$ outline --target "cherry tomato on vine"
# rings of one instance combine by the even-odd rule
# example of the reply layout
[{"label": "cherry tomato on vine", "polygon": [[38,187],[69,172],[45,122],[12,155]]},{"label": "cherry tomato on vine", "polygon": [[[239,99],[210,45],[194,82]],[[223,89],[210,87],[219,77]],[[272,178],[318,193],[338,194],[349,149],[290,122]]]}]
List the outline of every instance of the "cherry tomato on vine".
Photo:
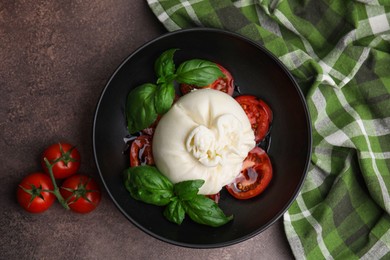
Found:
[{"label": "cherry tomato on vine", "polygon": [[54,203],[55,199],[55,195],[48,191],[52,191],[54,188],[53,184],[49,176],[43,173],[37,172],[28,175],[21,181],[17,189],[17,200],[20,205],[27,211],[33,213],[40,213],[46,211]]},{"label": "cherry tomato on vine", "polygon": [[209,88],[222,91],[232,96],[234,91],[234,80],[231,74],[227,69],[222,66],[218,64],[217,63],[218,66],[221,70],[225,77],[221,77],[216,80],[212,83],[206,86],[200,87],[188,84],[180,84],[180,89],[183,95],[188,93],[192,90],[196,88],[200,88],[204,89],[205,88]]},{"label": "cherry tomato on vine", "polygon": [[94,210],[98,205],[101,199],[101,194],[100,189],[96,181],[92,178],[85,175],[77,174],[69,177],[70,178],[65,179],[61,186],[60,191],[61,194],[72,211],[79,213],[88,213]]},{"label": "cherry tomato on vine", "polygon": [[132,142],[132,143],[130,147],[130,166],[132,167],[142,165],[154,165],[154,161],[152,151],[152,137],[148,135],[142,135],[138,137]]},{"label": "cherry tomato on vine", "polygon": [[226,186],[226,188],[231,195],[238,199],[248,199],[257,196],[263,192],[269,184],[273,176],[273,172],[271,162],[266,152],[258,147],[256,147],[249,152],[247,157],[244,161],[242,169],[240,173],[232,183]]},{"label": "cherry tomato on vine", "polygon": [[44,161],[44,158],[47,158],[50,163],[54,164],[52,168],[53,174],[56,179],[61,179],[66,178],[74,174],[79,170],[80,164],[80,156],[79,152],[76,147],[64,142],[60,142],[52,145],[47,148],[43,153],[41,159],[41,164],[45,172],[49,174],[48,169]]},{"label": "cherry tomato on vine", "polygon": [[272,111],[268,105],[262,100],[257,98],[256,96],[248,95],[241,95],[236,97],[235,96],[236,101],[241,105],[248,117],[255,135],[255,141],[258,142],[262,140],[267,134],[273,117]]}]

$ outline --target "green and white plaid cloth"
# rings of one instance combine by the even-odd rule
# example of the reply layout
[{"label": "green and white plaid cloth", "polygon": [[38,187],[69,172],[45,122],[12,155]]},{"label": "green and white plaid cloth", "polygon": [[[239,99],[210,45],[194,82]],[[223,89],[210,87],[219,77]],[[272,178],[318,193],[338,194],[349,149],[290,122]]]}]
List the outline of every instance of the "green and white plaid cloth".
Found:
[{"label": "green and white plaid cloth", "polygon": [[284,229],[296,259],[390,259],[390,50],[390,0],[201,0],[148,0],[148,4],[156,16],[169,31],[193,27],[212,27],[237,32],[263,45],[280,59],[292,73],[304,93],[311,113],[313,142],[313,152],[309,172],[301,192],[284,217]]}]

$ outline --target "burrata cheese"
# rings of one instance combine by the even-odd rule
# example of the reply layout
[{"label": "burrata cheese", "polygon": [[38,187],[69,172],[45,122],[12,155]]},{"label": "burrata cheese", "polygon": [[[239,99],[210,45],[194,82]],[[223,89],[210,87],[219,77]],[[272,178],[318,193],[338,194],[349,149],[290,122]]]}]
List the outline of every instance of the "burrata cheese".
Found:
[{"label": "burrata cheese", "polygon": [[179,99],[161,119],[154,133],[152,150],[156,166],[173,183],[189,180],[201,179],[205,181],[204,185],[199,189],[199,194],[209,195],[218,193],[224,186],[232,182],[240,172],[242,164],[248,153],[255,145],[255,137],[248,118],[239,104],[229,95],[218,90],[206,89],[199,89],[185,95]]}]

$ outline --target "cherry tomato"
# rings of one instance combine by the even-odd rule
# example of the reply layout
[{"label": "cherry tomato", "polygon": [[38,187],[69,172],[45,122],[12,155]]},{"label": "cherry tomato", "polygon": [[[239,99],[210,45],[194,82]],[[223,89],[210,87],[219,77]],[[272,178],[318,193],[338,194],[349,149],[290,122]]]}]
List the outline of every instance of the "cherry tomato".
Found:
[{"label": "cherry tomato", "polygon": [[242,95],[235,97],[236,101],[241,105],[248,117],[255,135],[255,141],[258,142],[262,140],[267,134],[273,117],[272,111],[268,105],[262,100],[254,96],[250,95]]},{"label": "cherry tomato", "polygon": [[98,205],[101,199],[101,194],[100,189],[96,181],[92,178],[85,175],[77,174],[69,177],[70,178],[65,179],[61,186],[60,191],[61,194],[72,211],[79,213],[88,213],[94,210]]},{"label": "cherry tomato", "polygon": [[227,69],[222,66],[218,64],[217,63],[218,66],[221,70],[225,77],[221,77],[216,80],[212,83],[206,86],[202,87],[198,87],[193,85],[185,84],[180,84],[180,89],[183,95],[186,94],[192,90],[196,88],[209,88],[222,91],[232,96],[234,91],[234,80],[231,74]]},{"label": "cherry tomato", "polygon": [[27,211],[33,213],[40,213],[45,211],[52,205],[56,198],[54,194],[48,191],[52,191],[54,188],[53,184],[49,176],[43,173],[37,172],[28,175],[21,181],[17,189],[17,200],[20,205]]},{"label": "cherry tomato", "polygon": [[132,167],[142,165],[154,165],[154,161],[152,151],[152,137],[148,135],[142,135],[138,137],[132,142],[132,143],[130,147],[130,166]]},{"label": "cherry tomato", "polygon": [[266,152],[258,147],[256,147],[249,152],[243,164],[243,167],[239,175],[236,177],[235,181],[228,185],[226,187],[229,193],[233,196],[238,199],[248,199],[257,196],[263,192],[269,184],[272,178],[273,174],[271,162]]},{"label": "cherry tomato", "polygon": [[77,148],[68,143],[61,142],[52,145],[47,148],[42,155],[41,159],[41,163],[44,170],[49,175],[48,167],[47,169],[44,159],[45,157],[52,164],[54,164],[52,168],[54,177],[57,179],[61,179],[66,178],[74,174],[79,170],[80,164],[80,155]]}]

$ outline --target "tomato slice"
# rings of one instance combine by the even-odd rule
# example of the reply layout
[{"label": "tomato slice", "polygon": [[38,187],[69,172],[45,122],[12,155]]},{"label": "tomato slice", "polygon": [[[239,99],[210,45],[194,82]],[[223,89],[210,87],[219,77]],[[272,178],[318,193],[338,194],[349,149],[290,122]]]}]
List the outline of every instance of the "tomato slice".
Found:
[{"label": "tomato slice", "polygon": [[212,83],[206,86],[200,87],[194,85],[186,84],[180,84],[180,89],[183,95],[187,94],[188,93],[194,89],[200,89],[209,88],[221,91],[226,93],[232,96],[234,91],[234,80],[230,72],[225,68],[219,64],[217,64],[217,65],[221,70],[225,77],[221,77],[216,80]]},{"label": "tomato slice", "polygon": [[262,100],[257,98],[256,96],[250,95],[241,95],[236,97],[235,96],[236,101],[241,105],[248,117],[255,135],[255,140],[257,144],[260,141],[267,135],[273,116],[272,111],[268,105]]},{"label": "tomato slice", "polygon": [[132,142],[130,149],[130,163],[131,167],[142,165],[154,165],[154,161],[152,151],[152,137],[148,135],[142,135],[138,137]]},{"label": "tomato slice", "polygon": [[258,147],[256,147],[249,152],[247,157],[244,161],[242,169],[240,173],[232,183],[226,186],[226,188],[231,195],[238,199],[248,199],[257,196],[263,192],[269,184],[273,176],[273,172],[271,162],[266,152]]}]

